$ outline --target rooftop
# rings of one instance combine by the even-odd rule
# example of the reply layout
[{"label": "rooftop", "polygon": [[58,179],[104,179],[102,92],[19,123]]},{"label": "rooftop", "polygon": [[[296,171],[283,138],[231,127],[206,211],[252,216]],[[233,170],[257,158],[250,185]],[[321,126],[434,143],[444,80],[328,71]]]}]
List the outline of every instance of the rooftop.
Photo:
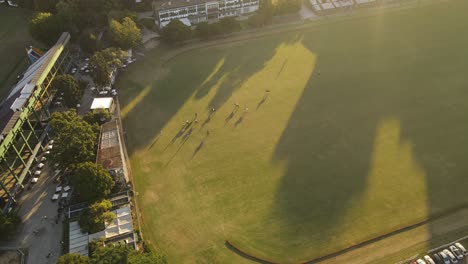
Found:
[{"label": "rooftop", "polygon": [[36,92],[37,88],[43,81],[57,60],[70,37],[69,33],[64,32],[60,37],[54,46],[49,49],[41,58],[29,66],[23,75],[22,79],[20,80],[14,85],[9,94],[0,104],[0,131],[2,131],[1,136],[6,136],[14,126],[18,120],[22,109],[27,104],[32,95]]},{"label": "rooftop", "polygon": [[208,2],[216,2],[218,1],[202,0],[172,0],[168,1],[158,1],[154,2],[154,9],[159,11],[163,10],[167,10],[186,6],[190,6],[207,3]]},{"label": "rooftop", "polygon": [[103,98],[94,98],[94,99],[90,108],[91,110],[96,109],[107,109],[111,108],[113,102],[113,98],[111,97],[105,97]]}]

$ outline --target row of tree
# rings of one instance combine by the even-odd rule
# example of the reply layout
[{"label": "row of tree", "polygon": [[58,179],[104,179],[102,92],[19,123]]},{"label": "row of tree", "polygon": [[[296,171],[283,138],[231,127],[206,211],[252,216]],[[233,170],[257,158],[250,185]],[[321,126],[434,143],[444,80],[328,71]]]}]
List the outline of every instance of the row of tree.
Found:
[{"label": "row of tree", "polygon": [[[194,34],[189,26],[187,26],[178,20],[173,20],[161,30],[161,35],[167,42],[174,43],[179,43],[187,40],[195,36],[199,37],[202,39],[208,39],[214,36],[222,34],[228,34],[242,29],[240,24],[234,17],[226,17],[215,23],[202,22],[196,25],[195,34]],[[299,11],[301,7],[301,0],[278,0],[273,4],[271,0],[262,0],[258,11],[254,14],[250,16],[247,22],[248,26],[253,28],[260,27],[270,24],[274,15],[281,15],[291,13],[295,13]]]},{"label": "row of tree", "polygon": [[167,264],[167,258],[162,254],[156,254],[149,252],[145,252],[141,253],[133,250],[124,245],[117,244],[104,247],[101,240],[97,240],[90,243],[89,249],[90,253],[90,258],[73,253],[66,254],[60,257],[57,264]]},{"label": "row of tree", "polygon": [[170,43],[179,43],[187,40],[193,37],[193,36],[197,36],[203,39],[207,39],[217,35],[224,34],[229,34],[233,32],[238,31],[241,29],[240,23],[233,17],[226,17],[215,23],[200,22],[196,27],[195,32],[192,32],[192,29],[178,20],[173,20],[160,31],[161,35],[163,39]]},{"label": "row of tree", "polygon": [[[52,45],[63,31],[69,31],[72,35],[72,39],[77,39],[83,49],[88,52],[93,52],[101,48],[98,39],[98,31],[103,31],[104,28],[109,28],[110,36],[113,46],[126,50],[134,47],[140,43],[141,37],[141,30],[137,27],[136,20],[136,13],[126,9],[126,0],[82,0],[52,1],[44,0],[46,7],[37,9],[48,11],[46,12],[38,12],[30,19],[30,33],[36,39],[48,45]],[[54,8],[48,7],[55,3]]]}]

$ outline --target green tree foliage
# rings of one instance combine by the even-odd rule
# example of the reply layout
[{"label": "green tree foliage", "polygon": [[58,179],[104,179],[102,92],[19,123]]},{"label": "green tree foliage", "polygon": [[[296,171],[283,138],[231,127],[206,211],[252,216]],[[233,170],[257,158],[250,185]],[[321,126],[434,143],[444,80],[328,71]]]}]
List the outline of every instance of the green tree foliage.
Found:
[{"label": "green tree foliage", "polygon": [[93,249],[91,255],[91,264],[118,264],[122,263],[129,264],[167,264],[167,259],[165,255],[161,254],[146,253],[142,253],[135,251],[124,245],[108,245],[105,247],[103,247],[102,241],[97,241],[95,245],[91,246],[92,242],[89,247]]},{"label": "green tree foliage", "polygon": [[95,109],[95,110],[88,112],[82,119],[92,125],[102,125],[102,124],[111,120],[111,114],[105,109]]},{"label": "green tree foliage", "polygon": [[77,165],[73,173],[71,178],[71,182],[77,192],[83,200],[88,201],[95,201],[106,197],[110,192],[115,183],[108,171],[106,171],[103,167],[92,162],[85,162]]},{"label": "green tree foliage", "polygon": [[79,32],[86,28],[92,28],[105,26],[107,23],[107,15],[109,11],[114,9],[117,10],[121,9],[122,7],[121,1],[113,0],[61,0],[57,5],[57,9],[59,14],[65,18],[69,25],[74,31]]},{"label": "green tree foliage", "polygon": [[7,214],[2,214],[4,213],[0,212],[0,240],[7,239],[12,235],[13,235],[17,228],[21,222],[21,221],[20,217],[15,213],[17,212],[11,212]]},{"label": "green tree foliage", "polygon": [[105,229],[105,225],[113,220],[117,216],[113,213],[109,211],[112,209],[112,203],[108,200],[100,200],[92,204],[81,213],[79,220],[79,224],[83,232],[94,233],[101,231]]},{"label": "green tree foliage", "polygon": [[227,34],[230,33],[237,31],[239,31],[241,28],[239,21],[238,21],[233,17],[225,17],[221,19],[217,24],[219,24],[219,27],[222,32]]},{"label": "green tree foliage", "polygon": [[58,0],[34,0],[34,8],[36,11],[45,12],[55,12],[56,10],[56,5],[58,2]]},{"label": "green tree foliage", "polygon": [[162,254],[142,253],[141,253],[134,251],[135,252],[131,252],[128,256],[128,264],[167,264],[167,260],[166,256]]},{"label": "green tree foliage", "polygon": [[215,23],[209,24],[206,22],[202,22],[198,24],[197,25],[195,31],[198,36],[203,39],[207,39],[221,33],[221,30],[218,23]]},{"label": "green tree foliage", "polygon": [[152,18],[143,18],[138,21],[138,22],[141,28],[146,27],[147,29],[155,31],[157,29],[156,27],[155,20]]},{"label": "green tree foliage", "polygon": [[112,38],[114,43],[119,47],[125,50],[132,48],[139,44],[141,40],[141,30],[137,26],[135,22],[129,17],[125,17],[122,23],[115,20],[111,20],[109,26]]},{"label": "green tree foliage", "polygon": [[161,35],[163,39],[170,43],[179,43],[187,40],[191,38],[192,33],[191,29],[180,21],[176,19],[174,20],[173,20],[161,30]]},{"label": "green tree foliage", "polygon": [[88,264],[89,262],[88,258],[79,254],[73,253],[68,253],[66,254],[61,256],[58,260],[57,264]]},{"label": "green tree foliage", "polygon": [[94,68],[92,75],[93,80],[97,86],[105,86],[110,84],[110,74],[113,68],[117,68],[122,66],[122,60],[128,56],[128,54],[120,49],[116,48],[108,48],[98,52],[97,52],[91,57],[90,62],[90,66]]},{"label": "green tree foliage", "polygon": [[37,40],[42,42],[48,45],[51,45],[55,43],[60,35],[64,30],[63,21],[60,16],[56,15],[52,15],[51,13],[37,13],[31,18],[29,25],[29,29],[31,36]]},{"label": "green tree foliage", "polygon": [[253,15],[249,17],[248,22],[249,26],[254,27],[262,27],[271,23],[272,18],[273,14],[273,10],[272,5],[270,0],[261,0],[260,3],[259,10]]},{"label": "green tree foliage", "polygon": [[138,20],[137,19],[137,15],[136,12],[131,11],[127,9],[123,9],[125,10],[111,10],[108,14],[108,19],[109,21],[114,20],[121,22],[125,19],[124,18],[128,17],[134,21]]},{"label": "green tree foliage", "polygon": [[99,45],[96,32],[94,29],[88,28],[82,31],[79,38],[79,44],[82,50],[89,53],[94,53],[99,47]]},{"label": "green tree foliage", "polygon": [[299,11],[302,3],[301,0],[278,0],[273,7],[273,13],[276,15],[286,14],[291,13],[295,13]]},{"label": "green tree foliage", "polygon": [[59,94],[63,93],[63,101],[65,105],[70,108],[75,108],[80,101],[83,94],[83,90],[80,86],[77,80],[71,75],[66,74],[60,75],[55,77],[51,85],[53,89],[56,89]]},{"label": "green tree foliage", "polygon": [[105,247],[100,247],[95,250],[92,255],[90,261],[91,264],[128,264],[127,259],[130,249],[124,245],[109,245]]},{"label": "green tree foliage", "polygon": [[51,152],[51,159],[65,168],[71,168],[76,164],[88,161],[93,161],[95,158],[95,145],[97,137],[95,131],[98,130],[83,120],[77,115],[75,110],[71,110],[66,112],[56,112],[52,114],[49,123],[52,129],[52,133],[55,141],[54,148]]}]

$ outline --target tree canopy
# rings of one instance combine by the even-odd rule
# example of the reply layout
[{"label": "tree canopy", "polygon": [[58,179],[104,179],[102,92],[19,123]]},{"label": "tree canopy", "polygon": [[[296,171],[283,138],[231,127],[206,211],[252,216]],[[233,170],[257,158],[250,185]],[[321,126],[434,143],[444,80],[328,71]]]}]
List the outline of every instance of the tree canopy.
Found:
[{"label": "tree canopy", "polygon": [[161,254],[145,253],[141,253],[134,251],[135,252],[131,252],[128,256],[128,264],[167,264],[167,259],[165,255]]},{"label": "tree canopy", "polygon": [[141,39],[141,30],[137,26],[135,22],[129,17],[125,17],[122,23],[116,20],[111,20],[109,26],[112,38],[114,43],[119,47],[125,50],[135,47],[139,43]]},{"label": "tree canopy", "polygon": [[59,257],[57,264],[87,264],[89,263],[89,259],[86,257],[76,253],[68,253]]},{"label": "tree canopy", "polygon": [[[124,245],[108,245],[105,247],[103,247],[101,242],[97,241],[98,242],[92,246],[93,249],[91,257],[91,264],[118,264],[122,263],[129,264],[167,264],[167,260],[164,254],[160,254],[146,253],[142,253],[135,251]],[[95,246],[97,244],[100,246]]]},{"label": "tree canopy", "polygon": [[48,45],[53,45],[57,40],[60,35],[64,30],[64,26],[62,18],[58,15],[54,15],[50,13],[45,13],[41,12],[35,14],[30,21],[29,25],[29,29],[31,36],[35,39]]},{"label": "tree canopy", "polygon": [[103,167],[92,162],[85,162],[77,165],[73,172],[71,179],[71,182],[77,192],[83,200],[90,201],[95,201],[104,198],[109,194],[111,189],[115,183],[110,174]]},{"label": "tree canopy", "polygon": [[101,86],[105,86],[110,84],[111,79],[110,75],[113,68],[121,67],[123,59],[129,55],[120,49],[116,48],[108,48],[101,51],[94,53],[90,60],[90,66],[95,69],[92,74],[92,78],[96,85]]},{"label": "tree canopy", "polygon": [[58,0],[34,0],[34,10],[44,12],[55,12],[56,10],[56,5],[58,2]]},{"label": "tree canopy", "polygon": [[95,30],[90,28],[86,28],[80,33],[79,40],[79,44],[82,50],[89,53],[94,53],[97,49],[98,51],[99,46],[97,34]]},{"label": "tree canopy", "polygon": [[21,222],[20,218],[15,212],[11,212],[7,214],[2,214],[4,213],[0,212],[0,234],[3,234],[0,236],[1,240],[6,239],[10,236],[13,235],[17,228]]},{"label": "tree canopy", "polygon": [[92,264],[127,264],[127,257],[130,251],[130,249],[124,245],[108,245],[108,246],[95,249],[91,257],[90,262]]},{"label": "tree canopy", "polygon": [[51,85],[53,89],[56,89],[59,94],[63,93],[63,101],[65,105],[70,108],[74,108],[80,101],[83,94],[83,90],[77,80],[71,75],[66,74],[60,75],[55,77]]},{"label": "tree canopy", "polygon": [[88,112],[82,119],[92,125],[101,125],[106,122],[108,122],[111,118],[111,114],[105,109],[95,109],[95,110]]},{"label": "tree canopy", "polygon": [[83,120],[77,115],[75,110],[71,110],[69,111],[60,113],[56,112],[52,114],[49,122],[51,126],[55,141],[54,148],[51,152],[51,159],[65,168],[73,167],[76,164],[88,161],[93,161],[95,158],[95,145],[97,137],[95,131],[98,130]]},{"label": "tree canopy", "polygon": [[112,203],[108,200],[100,200],[92,204],[81,213],[79,220],[79,224],[83,232],[94,233],[101,231],[105,229],[105,225],[110,222],[115,218],[115,214],[110,211],[112,208]]},{"label": "tree canopy", "polygon": [[163,39],[170,43],[178,43],[182,42],[191,38],[192,33],[191,29],[180,21],[176,19],[174,20],[173,20],[161,30],[161,35]]}]

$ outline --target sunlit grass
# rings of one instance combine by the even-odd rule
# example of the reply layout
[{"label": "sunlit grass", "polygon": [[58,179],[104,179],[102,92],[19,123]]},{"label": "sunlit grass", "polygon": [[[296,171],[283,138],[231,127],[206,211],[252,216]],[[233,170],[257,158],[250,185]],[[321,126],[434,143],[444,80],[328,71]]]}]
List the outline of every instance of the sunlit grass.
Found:
[{"label": "sunlit grass", "polygon": [[[461,51],[468,36],[458,34],[467,28],[468,19],[462,11],[467,3],[460,1],[452,6],[441,5],[416,11],[397,13],[328,26],[301,34],[288,34],[221,48],[190,52],[151,72],[151,59],[130,71],[118,83],[124,103],[124,124],[127,134],[144,233],[151,244],[167,253],[172,263],[238,263],[249,262],[225,248],[224,240],[231,240],[257,256],[283,263],[296,263],[327,254],[423,220],[433,215],[467,202],[463,189],[468,184],[466,158],[468,125],[463,121],[468,111],[466,74],[459,70],[467,67],[468,56]],[[382,241],[375,250],[379,256],[367,257],[363,263],[401,251],[396,247],[431,247],[432,236],[464,228],[461,222],[449,228],[445,222],[418,227],[410,237],[404,237],[401,244]],[[151,77],[160,72],[169,72],[159,79]],[[394,248],[384,251],[393,243]]]}]

